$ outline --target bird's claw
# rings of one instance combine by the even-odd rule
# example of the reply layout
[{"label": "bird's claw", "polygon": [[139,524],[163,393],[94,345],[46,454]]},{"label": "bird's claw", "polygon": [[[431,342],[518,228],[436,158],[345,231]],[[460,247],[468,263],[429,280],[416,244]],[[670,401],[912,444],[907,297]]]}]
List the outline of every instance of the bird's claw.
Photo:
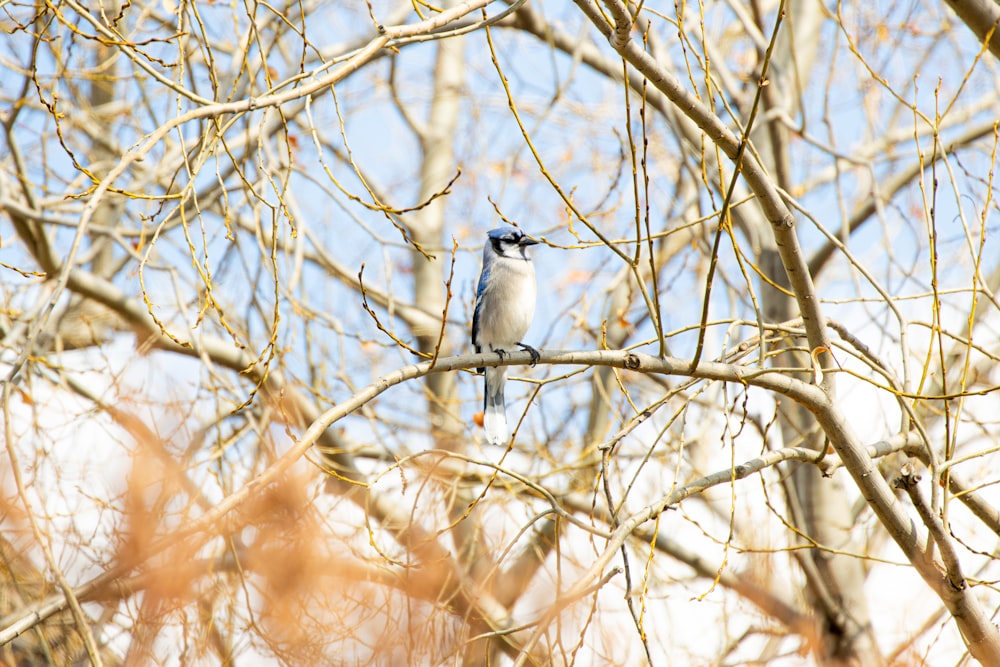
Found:
[{"label": "bird's claw", "polygon": [[534,348],[530,346],[523,343],[517,343],[523,351],[527,351],[530,355],[531,359],[530,366],[534,367],[540,359],[540,355],[538,351]]}]

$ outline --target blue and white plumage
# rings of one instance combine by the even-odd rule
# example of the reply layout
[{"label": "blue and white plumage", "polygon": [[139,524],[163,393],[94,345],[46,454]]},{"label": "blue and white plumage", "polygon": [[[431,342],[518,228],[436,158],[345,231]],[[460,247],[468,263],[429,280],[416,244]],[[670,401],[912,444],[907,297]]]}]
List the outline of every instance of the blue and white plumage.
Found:
[{"label": "blue and white plumage", "polygon": [[[537,358],[537,351],[521,342],[532,321],[536,300],[536,288],[534,268],[526,249],[539,242],[515,227],[502,227],[488,232],[488,239],[483,252],[483,266],[478,285],[472,331],[472,341],[478,353],[488,349],[495,352],[502,358],[505,353],[519,347],[531,351],[533,363]],[[506,376],[506,367],[478,368],[485,375],[484,402],[484,429],[487,441],[495,445],[505,445],[509,438],[503,393]]]}]

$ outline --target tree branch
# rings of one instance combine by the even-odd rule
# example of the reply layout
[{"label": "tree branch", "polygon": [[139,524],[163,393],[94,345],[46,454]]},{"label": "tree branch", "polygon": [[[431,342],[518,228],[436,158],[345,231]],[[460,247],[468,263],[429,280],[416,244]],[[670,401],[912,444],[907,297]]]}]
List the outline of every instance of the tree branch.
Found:
[{"label": "tree branch", "polygon": [[984,42],[989,51],[996,57],[1000,58],[1000,38],[996,34],[998,26],[1000,26],[1000,7],[995,0],[945,0],[946,3],[978,38],[980,42]]}]

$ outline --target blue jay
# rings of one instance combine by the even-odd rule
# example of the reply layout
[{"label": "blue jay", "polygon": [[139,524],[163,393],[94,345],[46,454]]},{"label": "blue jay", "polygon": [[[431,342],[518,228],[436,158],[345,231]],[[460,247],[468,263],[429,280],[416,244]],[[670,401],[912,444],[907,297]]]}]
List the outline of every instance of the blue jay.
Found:
[{"label": "blue jay", "polygon": [[[503,358],[506,352],[517,346],[531,353],[532,365],[537,361],[539,352],[521,342],[533,318],[536,300],[536,289],[534,269],[526,250],[539,242],[515,227],[502,227],[488,232],[488,240],[484,247],[482,270],[478,284],[472,330],[472,341],[477,353],[489,349]],[[506,367],[476,369],[485,375],[484,402],[484,429],[487,441],[495,445],[505,445],[509,438],[503,393],[506,376]]]}]

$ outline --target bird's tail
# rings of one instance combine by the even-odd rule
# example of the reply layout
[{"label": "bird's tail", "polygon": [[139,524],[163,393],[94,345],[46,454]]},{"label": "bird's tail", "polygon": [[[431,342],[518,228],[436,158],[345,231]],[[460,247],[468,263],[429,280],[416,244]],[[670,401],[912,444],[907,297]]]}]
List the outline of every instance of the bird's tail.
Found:
[{"label": "bird's tail", "polygon": [[509,438],[509,433],[505,411],[504,394],[504,388],[506,377],[506,368],[485,368],[484,410],[484,429],[487,441],[491,444],[501,446],[506,445]]}]

